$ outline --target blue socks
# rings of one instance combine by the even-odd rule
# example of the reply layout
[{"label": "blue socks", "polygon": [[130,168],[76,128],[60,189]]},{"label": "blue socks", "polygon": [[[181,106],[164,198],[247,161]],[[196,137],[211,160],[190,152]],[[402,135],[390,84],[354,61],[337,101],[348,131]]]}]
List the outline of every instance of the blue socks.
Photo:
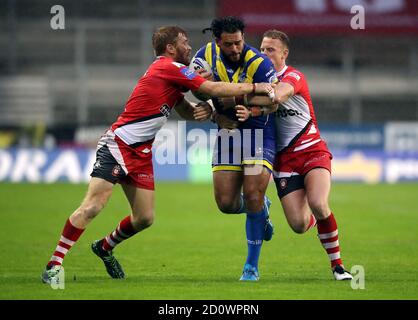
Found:
[{"label": "blue socks", "polygon": [[244,198],[242,192],[240,195],[240,206],[238,210],[230,213],[238,214],[245,213],[247,214],[246,223],[246,233],[248,250],[248,254],[247,258],[246,263],[258,269],[258,262],[260,254],[262,244],[264,237],[264,231],[266,220],[266,216],[267,212],[266,203],[264,204],[263,208],[260,212],[252,213],[248,213],[245,203]]},{"label": "blue socks", "polygon": [[248,254],[247,258],[246,263],[258,269],[258,262],[260,254],[262,244],[264,236],[264,231],[266,218],[265,213],[265,206],[262,211],[255,213],[247,213],[246,226],[246,231],[248,250]]}]

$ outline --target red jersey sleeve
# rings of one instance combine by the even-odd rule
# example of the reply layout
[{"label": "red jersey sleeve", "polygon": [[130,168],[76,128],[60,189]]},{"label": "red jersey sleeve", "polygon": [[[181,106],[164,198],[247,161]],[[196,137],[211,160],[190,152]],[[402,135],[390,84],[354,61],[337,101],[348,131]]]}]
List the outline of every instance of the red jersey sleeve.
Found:
[{"label": "red jersey sleeve", "polygon": [[282,82],[288,83],[294,87],[294,94],[297,94],[302,88],[305,82],[305,78],[303,74],[300,72],[296,70],[293,70],[286,74],[285,75],[281,81]]},{"label": "red jersey sleeve", "polygon": [[167,70],[167,74],[165,75],[166,79],[175,84],[193,91],[198,89],[202,83],[207,80],[200,76],[198,74],[191,70],[186,66],[182,64],[175,62],[170,62]]}]

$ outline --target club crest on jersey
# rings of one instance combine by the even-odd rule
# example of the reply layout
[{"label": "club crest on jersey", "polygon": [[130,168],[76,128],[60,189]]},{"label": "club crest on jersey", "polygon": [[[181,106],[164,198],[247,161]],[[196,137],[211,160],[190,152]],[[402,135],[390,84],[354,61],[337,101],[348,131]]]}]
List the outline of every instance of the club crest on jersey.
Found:
[{"label": "club crest on jersey", "polygon": [[298,81],[300,80],[300,76],[296,73],[295,72],[291,72],[286,75],[287,76],[292,77],[296,79]]},{"label": "club crest on jersey", "polygon": [[160,111],[164,116],[168,118],[171,112],[171,108],[166,104],[164,104],[160,107]]},{"label": "club crest on jersey", "polygon": [[115,165],[112,170],[112,175],[116,177],[118,177],[120,174],[122,170],[121,166],[119,165]]}]

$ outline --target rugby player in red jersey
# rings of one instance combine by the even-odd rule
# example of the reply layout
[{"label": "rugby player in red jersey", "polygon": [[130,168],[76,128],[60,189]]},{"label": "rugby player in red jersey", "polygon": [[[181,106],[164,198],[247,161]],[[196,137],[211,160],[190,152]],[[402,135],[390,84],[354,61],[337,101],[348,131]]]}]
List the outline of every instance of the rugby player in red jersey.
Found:
[{"label": "rugby player in red jersey", "polygon": [[341,257],[337,224],[328,202],[331,185],[331,162],[332,156],[325,142],[321,139],[306,78],[302,72],[285,64],[289,53],[289,38],[285,33],[275,30],[270,30],[264,33],[260,51],[269,57],[275,65],[279,82],[275,88],[275,102],[280,104],[276,114],[277,144],[277,152],[274,165],[274,178],[278,194],[287,220],[292,229],[297,233],[303,233],[317,225],[318,237],[330,260],[332,272],[336,280],[351,280],[353,276],[345,270]]},{"label": "rugby player in red jersey", "polygon": [[339,238],[336,220],[329,206],[328,201],[331,185],[331,163],[332,155],[320,135],[306,78],[303,73],[291,66],[286,65],[286,60],[288,56],[290,40],[285,33],[275,30],[267,30],[263,36],[260,51],[269,57],[273,63],[277,72],[278,83],[275,87],[275,101],[279,108],[263,107],[253,107],[249,109],[243,106],[236,106],[238,121],[246,121],[251,115],[264,114],[276,111],[276,144],[277,150],[273,167],[273,173],[277,191],[287,220],[293,231],[297,233],[304,233],[316,225],[320,242],[326,251],[330,260],[332,272],[336,280],[352,280],[352,275],[345,270],[340,254]]},{"label": "rugby player in red jersey", "polygon": [[191,48],[184,30],[175,26],[166,26],[155,30],[152,39],[156,59],[138,82],[127,102],[124,111],[99,140],[97,148],[96,158],[86,196],[80,205],[67,220],[57,246],[41,278],[44,283],[56,283],[66,254],[79,238],[89,223],[104,207],[111,195],[114,183],[120,183],[129,202],[132,212],[120,221],[116,229],[102,239],[92,243],[92,250],[104,263],[108,274],[113,278],[124,278],[125,274],[120,264],[113,255],[112,250],[116,245],[148,227],[154,222],[154,180],[152,160],[152,144],[157,133],[165,123],[173,108],[183,117],[187,119],[204,120],[210,117],[212,110],[208,103],[193,104],[186,100],[183,92],[194,90],[213,96],[225,97],[256,93],[266,94],[272,91],[271,85],[266,83],[253,84],[245,83],[234,84],[208,81],[187,68],[191,57]]}]

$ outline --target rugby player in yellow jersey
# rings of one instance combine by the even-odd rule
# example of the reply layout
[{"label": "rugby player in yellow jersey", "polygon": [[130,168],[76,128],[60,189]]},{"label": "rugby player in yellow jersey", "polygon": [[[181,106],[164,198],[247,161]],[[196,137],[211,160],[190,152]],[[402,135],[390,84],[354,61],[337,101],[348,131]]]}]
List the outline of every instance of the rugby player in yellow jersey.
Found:
[{"label": "rugby player in yellow jersey", "polygon": [[[233,214],[246,213],[246,229],[248,253],[240,281],[255,281],[259,280],[258,263],[262,243],[271,239],[273,234],[273,226],[269,218],[269,210],[270,202],[265,193],[270,179],[275,152],[275,133],[274,114],[264,115],[262,112],[243,122],[238,122],[236,104],[245,104],[237,101],[231,107],[226,105],[221,99],[212,98],[217,115],[238,124],[236,129],[229,130],[219,127],[216,144],[214,149],[212,166],[215,200],[220,211],[227,214]],[[204,59],[211,68],[210,73],[214,81],[222,81],[234,83],[249,83],[264,82],[275,83],[277,80],[274,66],[270,60],[256,49],[246,44],[244,40],[244,23],[241,19],[234,17],[222,17],[213,20],[210,28],[204,29],[212,31],[214,39],[198,50],[194,58]]]}]

